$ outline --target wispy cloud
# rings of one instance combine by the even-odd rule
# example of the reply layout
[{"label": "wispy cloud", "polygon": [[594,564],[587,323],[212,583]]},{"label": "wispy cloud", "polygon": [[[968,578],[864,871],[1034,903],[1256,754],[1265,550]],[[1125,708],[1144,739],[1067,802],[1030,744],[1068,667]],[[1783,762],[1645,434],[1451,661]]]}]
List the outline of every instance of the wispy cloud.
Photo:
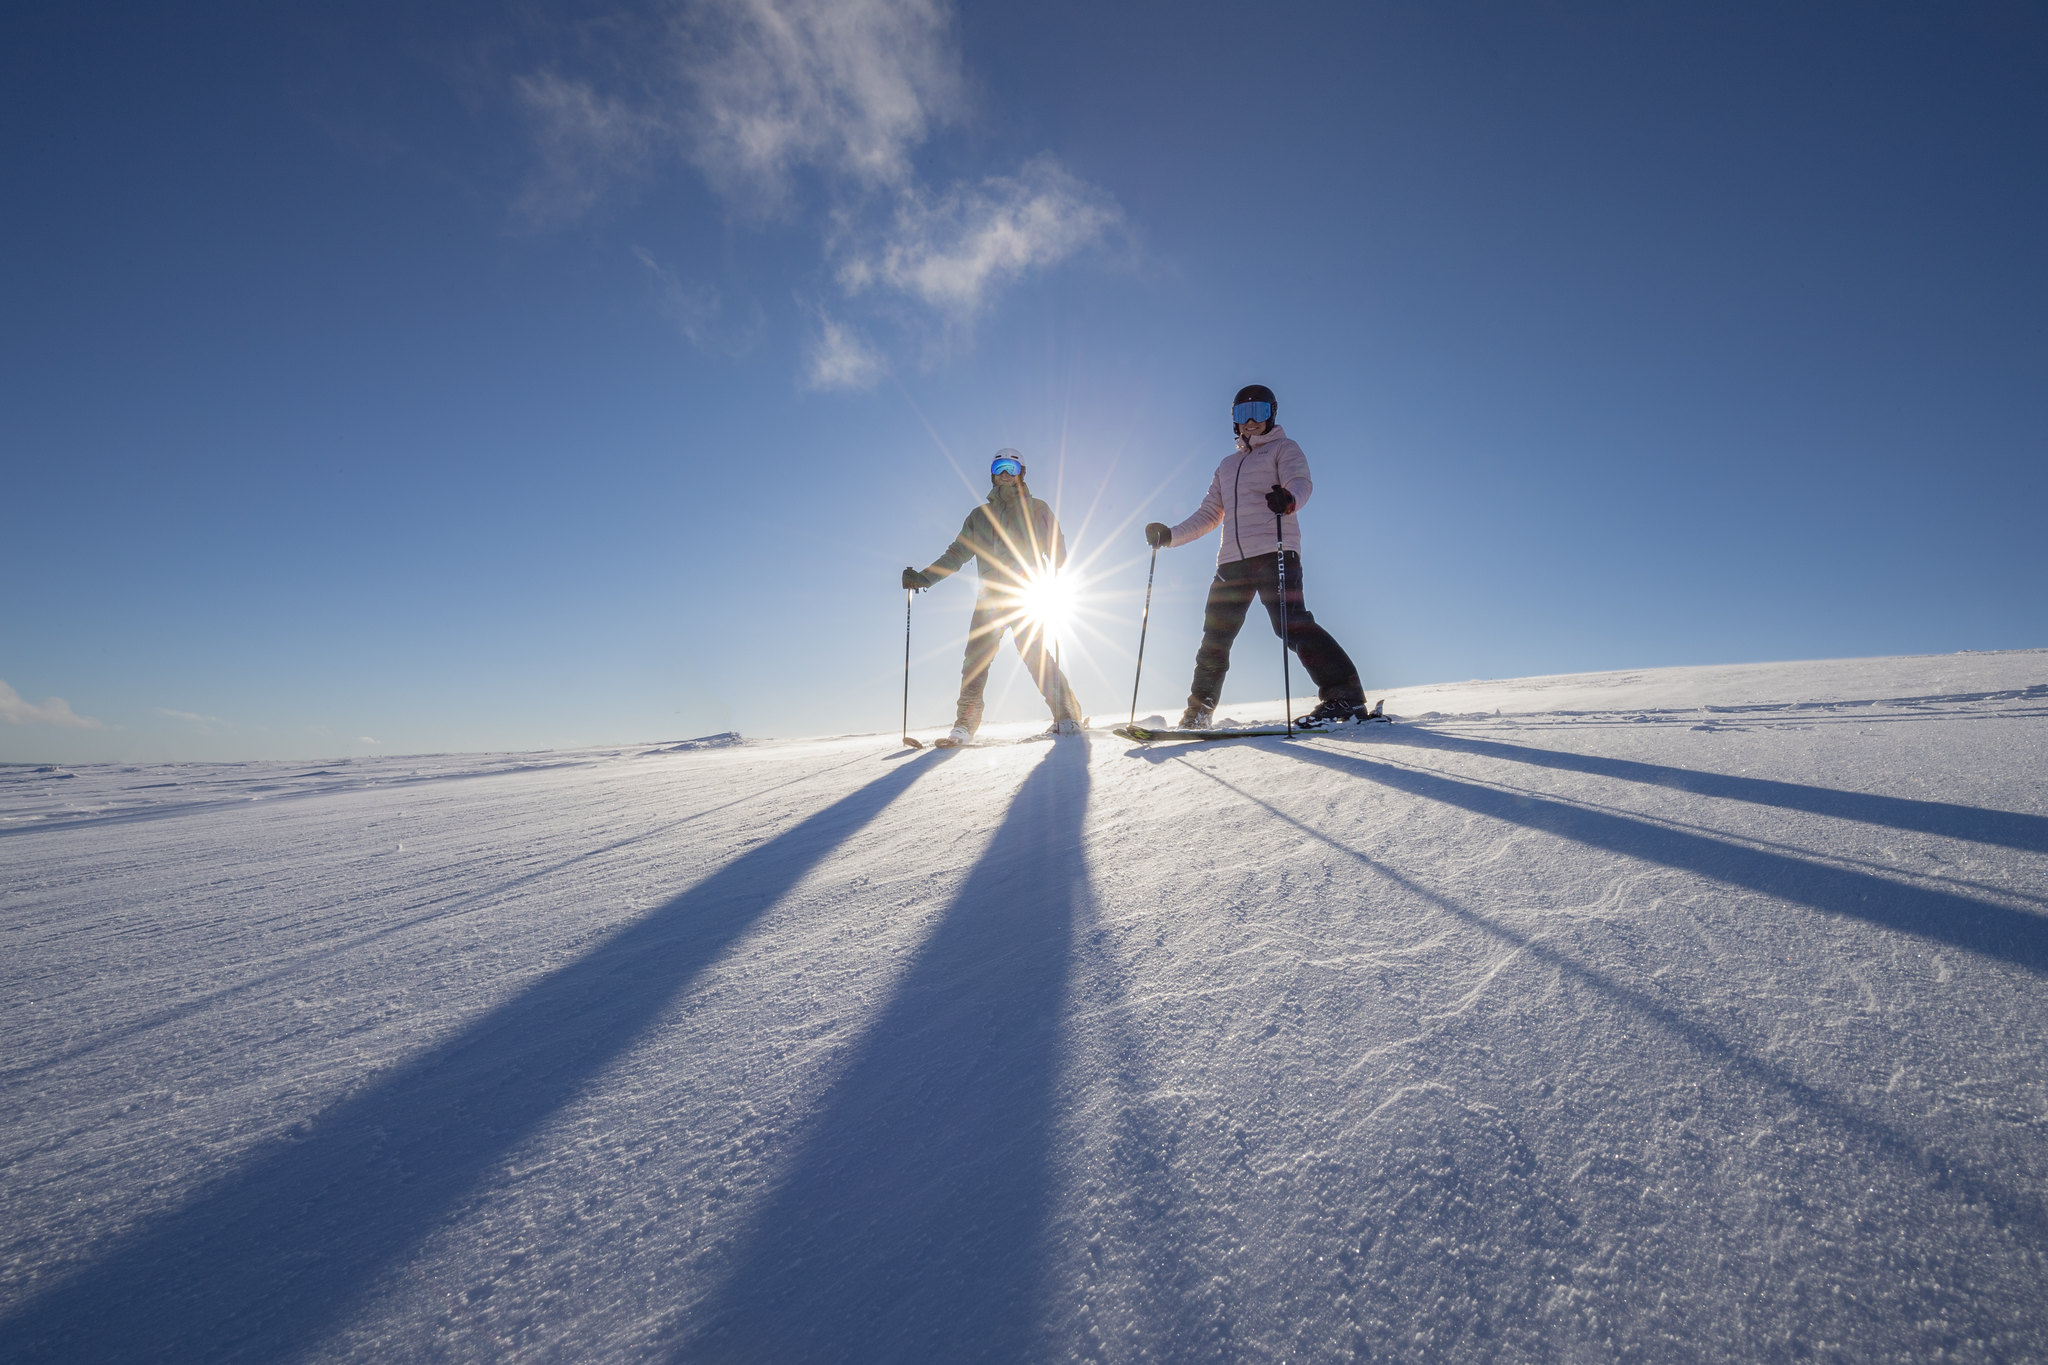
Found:
[{"label": "wispy cloud", "polygon": [[799,174],[812,170],[863,187],[898,185],[911,179],[911,154],[936,129],[964,113],[964,82],[952,35],[951,6],[941,0],[676,0],[653,36],[625,24],[618,30],[647,45],[645,53],[618,52],[602,76],[578,76],[552,68],[514,78],[514,93],[533,125],[538,165],[520,201],[522,212],[542,221],[571,219],[588,210],[612,184],[646,174],[665,154],[687,160],[729,203],[751,215],[771,215],[791,207]]},{"label": "wispy cloud", "polygon": [[851,295],[883,285],[956,315],[977,312],[993,290],[1035,267],[1051,266],[1100,241],[1123,222],[1121,212],[1108,195],[1072,176],[1047,155],[1028,162],[1017,176],[991,176],[975,185],[960,185],[935,197],[912,191],[905,195],[881,240],[850,254],[838,271],[840,283]]},{"label": "wispy cloud", "polygon": [[772,207],[787,202],[798,170],[815,167],[862,185],[899,185],[911,180],[911,154],[935,129],[965,113],[964,80],[954,39],[951,6],[941,0],[703,0],[682,10],[683,58],[677,68],[688,94],[681,123],[693,162],[722,194]]},{"label": "wispy cloud", "polygon": [[818,389],[858,389],[870,387],[887,373],[887,365],[880,355],[849,328],[827,316],[820,315],[820,333],[811,350],[807,379],[811,387]]},{"label": "wispy cloud", "polygon": [[[643,55],[619,52],[599,76],[552,69],[519,78],[515,91],[534,125],[538,166],[520,206],[535,221],[566,221],[589,211],[611,187],[686,163],[742,218],[792,217],[808,205],[817,214],[824,261],[843,296],[840,320],[820,316],[805,374],[814,388],[871,386],[890,368],[876,342],[856,336],[843,313],[862,311],[873,330],[956,334],[1008,284],[1102,244],[1125,225],[1115,200],[1042,154],[1013,172],[965,178],[943,189],[919,181],[915,156],[938,132],[966,119],[967,87],[951,0],[675,0]],[[699,348],[730,352],[752,333],[711,286],[684,282],[639,248],[663,307]]]},{"label": "wispy cloud", "polygon": [[366,745],[379,746],[384,742],[372,737],[364,736],[359,736],[355,738],[355,743]]},{"label": "wispy cloud", "polygon": [[108,730],[108,725],[96,719],[76,714],[62,698],[48,697],[39,705],[26,701],[5,680],[0,680],[0,718],[11,724],[39,724],[62,728],[86,730]]},{"label": "wispy cloud", "polygon": [[639,173],[651,163],[670,134],[658,112],[633,108],[621,99],[600,94],[590,83],[569,79],[549,70],[515,78],[515,92],[532,119],[538,164],[515,205],[525,218],[542,225],[571,221],[588,211],[619,179]]}]

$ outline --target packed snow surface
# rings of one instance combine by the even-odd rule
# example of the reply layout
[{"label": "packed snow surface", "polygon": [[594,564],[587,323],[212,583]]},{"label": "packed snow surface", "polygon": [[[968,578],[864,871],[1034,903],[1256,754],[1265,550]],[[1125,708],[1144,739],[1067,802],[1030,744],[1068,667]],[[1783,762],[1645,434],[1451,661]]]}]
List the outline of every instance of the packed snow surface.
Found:
[{"label": "packed snow surface", "polygon": [[1305,737],[1137,746],[1109,735],[934,752],[881,737],[669,744],[534,755],[0,770],[4,1166],[0,1199],[0,1359],[46,1360],[637,1360],[2038,1359],[2048,1355],[2048,651],[1559,677],[1399,690],[1386,703],[1402,722]]}]

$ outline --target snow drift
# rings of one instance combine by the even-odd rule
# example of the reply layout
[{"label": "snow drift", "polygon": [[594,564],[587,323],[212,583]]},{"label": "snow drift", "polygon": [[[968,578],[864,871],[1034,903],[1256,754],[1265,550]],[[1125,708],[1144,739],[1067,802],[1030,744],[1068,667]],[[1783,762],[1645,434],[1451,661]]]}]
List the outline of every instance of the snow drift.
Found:
[{"label": "snow drift", "polygon": [[0,1175],[0,1354],[8,1359],[711,1360],[2022,1358],[2048,1353],[2048,1005],[2048,651],[1479,682],[1391,693],[1400,723],[1323,736],[1138,747],[1108,736],[933,753],[882,738],[682,744],[534,755],[0,771],[4,1175]]}]

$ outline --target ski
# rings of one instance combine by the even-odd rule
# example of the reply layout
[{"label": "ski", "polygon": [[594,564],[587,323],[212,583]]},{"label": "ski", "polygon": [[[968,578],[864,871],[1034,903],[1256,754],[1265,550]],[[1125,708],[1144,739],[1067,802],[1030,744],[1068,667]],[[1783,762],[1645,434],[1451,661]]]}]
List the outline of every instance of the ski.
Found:
[{"label": "ski", "polygon": [[1261,737],[1326,733],[1352,725],[1392,722],[1383,712],[1384,701],[1374,703],[1368,712],[1341,721],[1311,722],[1306,718],[1296,721],[1291,732],[1286,727],[1265,727],[1234,729],[1187,729],[1164,727],[1149,727],[1132,724],[1115,727],[1112,734],[1144,744],[1158,740],[1220,740],[1245,737]]},{"label": "ski", "polygon": [[1113,728],[1113,734],[1142,743],[1148,743],[1157,740],[1220,740],[1249,737],[1284,736],[1290,732],[1283,727],[1213,730],[1166,728],[1155,729],[1132,724]]}]

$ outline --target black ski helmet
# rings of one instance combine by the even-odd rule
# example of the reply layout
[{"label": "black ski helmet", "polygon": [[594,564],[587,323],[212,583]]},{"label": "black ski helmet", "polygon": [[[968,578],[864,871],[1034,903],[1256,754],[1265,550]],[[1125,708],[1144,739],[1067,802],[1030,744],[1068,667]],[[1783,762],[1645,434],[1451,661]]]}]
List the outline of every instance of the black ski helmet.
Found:
[{"label": "black ski helmet", "polygon": [[1253,384],[1240,388],[1232,402],[1233,410],[1238,403],[1263,401],[1272,405],[1272,420],[1277,422],[1278,412],[1277,399],[1269,387],[1258,384]]}]

